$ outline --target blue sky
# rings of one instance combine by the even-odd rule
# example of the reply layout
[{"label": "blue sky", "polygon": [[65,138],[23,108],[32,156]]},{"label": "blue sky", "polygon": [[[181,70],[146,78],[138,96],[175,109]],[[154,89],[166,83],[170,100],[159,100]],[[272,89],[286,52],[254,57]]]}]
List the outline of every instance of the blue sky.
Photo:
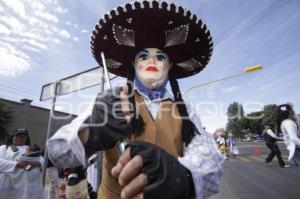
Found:
[{"label": "blue sky", "polygon": [[[241,72],[247,67],[261,63],[265,69],[258,72],[199,88],[193,90],[185,96],[186,100],[195,106],[202,118],[203,124],[210,132],[226,124],[226,111],[229,104],[235,101],[239,102],[243,105],[246,112],[250,112],[260,110],[264,104],[278,104],[292,101],[297,112],[300,112],[299,90],[300,82],[300,71],[299,67],[300,59],[300,2],[296,0],[184,0],[177,1],[169,0],[188,9],[206,23],[212,35],[214,43],[214,51],[211,60],[205,69],[198,75],[180,81],[182,91],[196,84],[205,82]],[[88,69],[97,65],[90,51],[90,35],[95,25],[104,14],[119,5],[127,3],[129,1],[93,0],[67,0],[63,1],[53,0],[40,1],[36,0],[0,0],[0,97],[18,101],[23,98],[32,99],[34,105],[50,108],[51,101],[39,102],[40,91],[43,85]],[[74,113],[80,113],[101,87],[95,87],[80,92],[60,97],[57,102],[56,109]],[[123,82],[120,78],[117,82]]]}]

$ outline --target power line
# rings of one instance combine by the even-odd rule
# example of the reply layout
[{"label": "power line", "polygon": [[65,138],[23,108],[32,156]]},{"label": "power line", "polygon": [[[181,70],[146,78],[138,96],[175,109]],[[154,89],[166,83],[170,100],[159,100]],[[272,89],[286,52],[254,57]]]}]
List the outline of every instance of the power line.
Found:
[{"label": "power line", "polygon": [[0,86],[0,88],[16,95],[24,98],[24,96],[26,96],[30,98],[39,99],[39,97],[35,95],[25,94],[24,91],[22,95],[22,93],[12,89],[5,87]]},{"label": "power line", "polygon": [[7,85],[0,83],[0,87],[8,89],[12,89],[13,91],[17,91],[21,93],[25,93],[27,96],[29,94],[33,96],[38,97],[38,95],[37,94],[27,90],[26,91],[22,90],[19,88],[13,86]]},{"label": "power line", "polygon": [[5,85],[6,87],[6,85],[10,85],[10,86],[15,88],[18,89],[25,89],[25,90],[35,94],[40,92],[36,90],[32,90],[32,88],[28,88],[22,85],[23,84],[18,84],[14,81],[8,81],[2,80],[1,83]]}]

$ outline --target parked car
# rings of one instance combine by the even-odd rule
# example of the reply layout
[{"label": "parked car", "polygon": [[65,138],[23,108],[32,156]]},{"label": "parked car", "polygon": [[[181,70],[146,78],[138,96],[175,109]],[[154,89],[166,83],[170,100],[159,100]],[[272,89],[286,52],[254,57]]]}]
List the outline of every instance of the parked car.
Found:
[{"label": "parked car", "polygon": [[246,142],[251,142],[252,141],[251,137],[245,137],[241,139],[243,140],[241,141]]},{"label": "parked car", "polygon": [[263,141],[263,137],[259,134],[252,134],[252,140],[257,141]]}]

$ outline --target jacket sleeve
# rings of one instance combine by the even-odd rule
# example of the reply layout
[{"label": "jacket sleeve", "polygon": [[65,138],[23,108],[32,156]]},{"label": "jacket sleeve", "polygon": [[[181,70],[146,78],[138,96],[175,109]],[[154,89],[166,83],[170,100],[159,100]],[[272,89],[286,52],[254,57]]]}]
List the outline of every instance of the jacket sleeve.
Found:
[{"label": "jacket sleeve", "polygon": [[92,101],[86,110],[76,118],[69,124],[62,127],[47,141],[47,146],[48,154],[49,158],[55,166],[60,167],[70,167],[70,168],[82,165],[85,166],[87,162],[85,154],[85,150],[83,145],[78,135],[78,131],[81,126],[85,120],[89,117],[92,111],[95,99]]},{"label": "jacket sleeve", "polygon": [[200,118],[195,112],[189,111],[191,120],[196,126],[201,134],[195,136],[190,144],[185,148],[183,157],[179,159],[180,163],[190,170],[193,178],[195,188],[196,198],[199,199],[203,199],[207,198],[213,194],[218,193],[219,189],[220,178],[223,172],[223,168],[224,158],[219,151],[214,139],[212,135],[206,132],[203,128],[201,123]]}]

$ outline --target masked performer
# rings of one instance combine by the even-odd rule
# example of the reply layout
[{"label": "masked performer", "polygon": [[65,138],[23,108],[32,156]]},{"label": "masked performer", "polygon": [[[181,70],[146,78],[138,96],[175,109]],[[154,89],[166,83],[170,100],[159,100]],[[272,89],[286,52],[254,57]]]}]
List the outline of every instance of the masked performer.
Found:
[{"label": "masked performer", "polygon": [[299,122],[298,118],[293,109],[292,105],[287,103],[288,104],[283,104],[278,106],[278,112],[277,116],[278,116],[277,120],[277,124],[283,134],[284,141],[289,151],[289,155],[288,160],[293,160],[295,164],[296,167],[300,167],[300,139]]},{"label": "masked performer", "polygon": [[[103,177],[98,195],[101,199],[130,198],[136,197],[153,198],[181,199],[194,198],[207,198],[214,193],[218,192],[219,179],[222,172],[223,159],[212,136],[204,131],[197,113],[187,106],[182,99],[177,80],[199,73],[205,67],[209,60],[212,52],[212,40],[210,34],[205,25],[187,10],[165,2],[150,1],[144,1],[125,5],[114,10],[104,16],[96,26],[92,36],[92,53],[99,64],[103,65],[100,54],[104,52],[109,72],[127,78],[127,86],[111,89],[99,94],[92,105],[70,124],[61,128],[48,142],[49,157],[55,165],[73,166],[86,163],[86,150],[99,150],[104,151],[103,167]],[[90,116],[89,134],[78,134],[78,130],[81,126],[83,121]],[[121,139],[125,140],[129,143],[124,154],[120,156],[116,145]],[[173,95],[167,91],[166,85],[169,81]],[[134,81],[134,86],[129,83]]]}]

